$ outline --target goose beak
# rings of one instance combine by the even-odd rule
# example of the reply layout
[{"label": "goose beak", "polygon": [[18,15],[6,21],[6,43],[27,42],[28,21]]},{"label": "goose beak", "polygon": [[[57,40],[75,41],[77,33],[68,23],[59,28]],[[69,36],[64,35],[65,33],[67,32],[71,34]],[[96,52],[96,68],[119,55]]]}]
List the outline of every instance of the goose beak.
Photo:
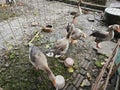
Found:
[{"label": "goose beak", "polygon": [[120,26],[117,30],[120,34]]},{"label": "goose beak", "polygon": [[55,88],[56,86],[56,80],[54,80],[56,79],[52,80],[52,82]]},{"label": "goose beak", "polygon": [[86,34],[84,32],[83,37],[86,38]]}]

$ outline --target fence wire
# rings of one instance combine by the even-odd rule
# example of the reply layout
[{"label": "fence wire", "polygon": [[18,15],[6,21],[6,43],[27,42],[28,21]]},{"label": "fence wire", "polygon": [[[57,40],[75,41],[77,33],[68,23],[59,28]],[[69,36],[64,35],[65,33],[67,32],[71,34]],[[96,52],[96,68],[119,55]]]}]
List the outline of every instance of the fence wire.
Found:
[{"label": "fence wire", "polygon": [[[19,44],[25,40],[27,34],[27,36],[29,36],[35,32],[39,30],[41,30],[42,26],[44,26],[48,24],[53,25],[53,27],[59,26],[59,22],[63,20],[64,20],[65,24],[66,23],[70,21],[70,16],[71,15],[67,14],[70,10],[72,10],[74,9],[70,7],[73,5],[69,6],[68,5],[68,4],[58,2],[54,0],[50,1],[52,0],[12,0],[16,2],[14,4],[10,6],[11,5],[6,5],[6,0],[0,0],[0,35],[0,49],[7,48],[10,46],[8,45],[14,45]],[[85,0],[86,2],[90,2],[92,1],[94,3],[94,1],[96,1],[95,3],[107,1],[105,0]],[[32,27],[32,24],[36,24],[34,25]],[[66,2],[68,1],[66,0],[65,0]]]}]

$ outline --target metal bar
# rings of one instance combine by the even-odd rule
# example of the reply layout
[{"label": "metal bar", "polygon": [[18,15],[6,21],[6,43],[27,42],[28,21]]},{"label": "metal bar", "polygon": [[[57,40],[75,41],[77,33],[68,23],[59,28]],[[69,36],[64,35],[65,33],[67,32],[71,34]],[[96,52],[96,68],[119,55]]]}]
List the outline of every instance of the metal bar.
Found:
[{"label": "metal bar", "polygon": [[15,40],[16,43],[17,41],[17,40],[14,33],[10,23],[7,19],[7,22],[9,26],[13,36]]},{"label": "metal bar", "polygon": [[38,31],[35,35],[28,43],[29,46],[39,34],[41,32]]},{"label": "metal bar", "polygon": [[111,58],[110,56],[108,60],[101,70],[101,71],[95,82],[92,86],[91,90],[98,90],[98,86],[101,86],[99,85],[103,75],[107,67],[110,63],[114,57],[118,48],[119,45],[117,43],[117,45],[113,51]]},{"label": "metal bar", "polygon": [[118,51],[119,45],[119,41],[116,47],[117,48],[115,52],[115,55],[114,55],[112,63],[109,71],[107,79],[105,85],[104,90],[106,90],[109,79],[112,72],[112,70],[114,65],[115,59]]},{"label": "metal bar", "polygon": [[7,42],[5,38],[4,37],[0,31],[0,34],[5,43],[6,46],[5,46],[7,49]]}]

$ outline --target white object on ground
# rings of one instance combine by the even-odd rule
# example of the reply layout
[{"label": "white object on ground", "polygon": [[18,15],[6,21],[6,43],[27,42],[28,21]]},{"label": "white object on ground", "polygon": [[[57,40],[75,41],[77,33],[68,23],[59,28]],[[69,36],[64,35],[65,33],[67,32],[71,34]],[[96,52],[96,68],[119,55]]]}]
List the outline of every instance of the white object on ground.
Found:
[{"label": "white object on ground", "polygon": [[66,58],[66,60],[64,62],[65,66],[68,67],[72,67],[74,63],[74,60],[71,58],[70,57]]},{"label": "white object on ground", "polygon": [[61,89],[65,86],[65,80],[63,76],[59,75],[57,75],[56,78],[56,90]]}]

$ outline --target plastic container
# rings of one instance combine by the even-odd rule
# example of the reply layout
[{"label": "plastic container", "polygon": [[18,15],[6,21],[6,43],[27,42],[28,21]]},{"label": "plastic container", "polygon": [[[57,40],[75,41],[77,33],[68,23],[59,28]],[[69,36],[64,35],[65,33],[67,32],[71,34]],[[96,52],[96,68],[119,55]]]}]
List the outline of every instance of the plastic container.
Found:
[{"label": "plastic container", "polygon": [[56,90],[61,89],[65,86],[65,80],[63,76],[59,75],[57,75],[56,78]]},{"label": "plastic container", "polygon": [[72,67],[74,63],[74,60],[71,58],[69,57],[65,59],[64,63],[66,67]]}]

